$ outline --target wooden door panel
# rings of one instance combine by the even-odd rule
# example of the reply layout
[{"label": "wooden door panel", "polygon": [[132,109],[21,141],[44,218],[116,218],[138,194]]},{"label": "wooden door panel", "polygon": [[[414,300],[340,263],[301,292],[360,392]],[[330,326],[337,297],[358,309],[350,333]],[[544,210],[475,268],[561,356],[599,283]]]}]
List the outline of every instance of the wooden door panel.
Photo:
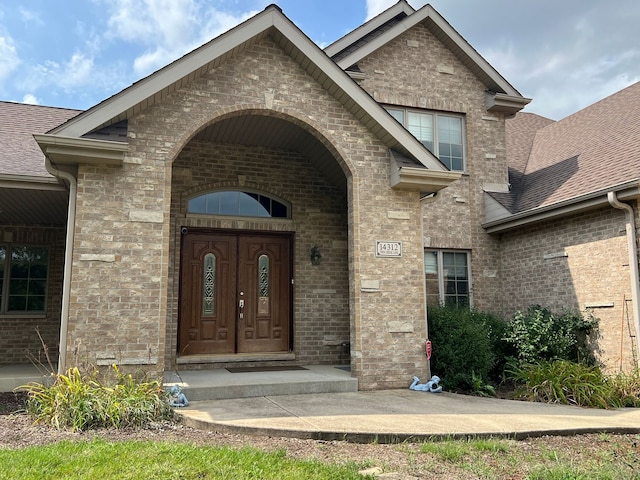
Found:
[{"label": "wooden door panel", "polygon": [[[235,291],[236,279],[235,272],[237,261],[237,244],[236,237],[232,235],[214,235],[198,233],[190,233],[183,236],[182,250],[179,349],[181,355],[235,353]],[[213,256],[213,272],[207,277],[205,272],[207,255]]]},{"label": "wooden door panel", "polygon": [[[238,259],[239,263],[238,280],[238,291],[244,293],[245,307],[242,317],[238,321],[238,353],[273,352],[289,351],[290,297],[290,262],[289,258],[290,242],[288,237],[244,236],[239,239]],[[266,265],[266,272],[261,273],[261,257],[268,259]]]}]

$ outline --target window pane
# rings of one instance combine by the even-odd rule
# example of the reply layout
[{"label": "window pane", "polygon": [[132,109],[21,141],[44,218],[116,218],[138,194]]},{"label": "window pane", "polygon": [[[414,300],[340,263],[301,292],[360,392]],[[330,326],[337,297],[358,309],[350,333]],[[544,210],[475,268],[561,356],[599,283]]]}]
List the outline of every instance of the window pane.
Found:
[{"label": "window pane", "polygon": [[468,275],[467,254],[463,252],[442,252],[443,262],[443,276],[445,288],[445,304],[447,305],[460,307],[469,305],[469,288]]},{"label": "window pane", "polygon": [[46,286],[48,271],[48,250],[42,247],[14,246],[11,250],[11,254],[9,272],[8,311],[45,311]]},{"label": "window pane", "polygon": [[285,205],[267,196],[250,192],[232,191],[223,191],[221,192],[214,192],[199,196],[189,200],[187,209],[189,213],[260,217],[288,218],[288,207]]},{"label": "window pane", "polygon": [[219,192],[220,200],[220,204],[218,213],[225,215],[234,215],[239,213],[239,205],[238,192]]},{"label": "window pane", "polygon": [[438,156],[442,163],[446,165],[451,170],[457,170],[461,171],[464,169],[463,160],[462,122],[462,118],[438,115],[438,145],[439,147]]},{"label": "window pane", "polygon": [[407,129],[433,153],[433,116],[434,115],[414,112],[407,112]]},{"label": "window pane", "polygon": [[203,195],[189,200],[188,205],[188,211],[192,213],[199,213],[203,214],[206,213],[206,196]]},{"label": "window pane", "polygon": [[404,110],[388,109],[388,113],[396,119],[400,124],[404,125]]},{"label": "window pane", "polygon": [[216,256],[211,253],[207,253],[204,258],[203,273],[203,316],[211,316],[215,315],[215,306],[216,300],[215,296],[216,290]]}]

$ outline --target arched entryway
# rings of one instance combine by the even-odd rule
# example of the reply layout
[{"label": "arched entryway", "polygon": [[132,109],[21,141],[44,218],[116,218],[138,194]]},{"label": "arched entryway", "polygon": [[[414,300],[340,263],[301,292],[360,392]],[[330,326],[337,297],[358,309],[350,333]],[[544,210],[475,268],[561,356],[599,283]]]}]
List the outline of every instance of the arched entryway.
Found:
[{"label": "arched entryway", "polygon": [[[328,364],[348,363],[350,342],[347,178],[329,143],[315,130],[291,117],[257,114],[253,111],[240,113],[213,122],[194,135],[174,160],[172,178],[172,219],[171,278],[174,295],[174,311],[168,345],[171,364],[214,363],[223,365],[240,361]],[[311,259],[311,249],[320,253],[320,262]]]}]

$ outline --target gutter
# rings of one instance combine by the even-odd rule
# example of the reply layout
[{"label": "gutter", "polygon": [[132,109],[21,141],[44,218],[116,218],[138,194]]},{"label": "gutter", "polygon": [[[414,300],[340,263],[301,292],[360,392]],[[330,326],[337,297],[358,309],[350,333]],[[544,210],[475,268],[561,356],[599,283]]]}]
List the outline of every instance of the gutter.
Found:
[{"label": "gutter", "polygon": [[75,177],[69,173],[56,169],[52,164],[49,158],[45,156],[45,166],[48,172],[58,178],[67,181],[69,185],[68,217],[67,219],[64,262],[63,283],[62,294],[60,326],[60,333],[58,361],[58,374],[66,372],[66,364],[67,342],[71,278],[76,210],[77,194],[77,181]]},{"label": "gutter", "polygon": [[628,244],[628,249],[630,269],[630,276],[632,295],[633,311],[634,323],[636,335],[636,368],[640,368],[640,343],[637,341],[640,334],[640,307],[639,303],[640,293],[640,281],[638,265],[638,253],[636,235],[636,228],[633,208],[629,205],[619,201],[615,191],[610,191],[607,196],[609,204],[614,208],[625,211],[626,221],[626,232]]},{"label": "gutter", "polygon": [[538,207],[518,213],[507,216],[490,222],[486,222],[481,225],[487,233],[500,233],[532,223],[558,217],[578,213],[590,209],[603,207],[608,205],[607,197],[608,193],[614,190],[617,192],[618,198],[628,199],[637,198],[640,193],[639,179],[632,180],[595,191],[555,203]]}]

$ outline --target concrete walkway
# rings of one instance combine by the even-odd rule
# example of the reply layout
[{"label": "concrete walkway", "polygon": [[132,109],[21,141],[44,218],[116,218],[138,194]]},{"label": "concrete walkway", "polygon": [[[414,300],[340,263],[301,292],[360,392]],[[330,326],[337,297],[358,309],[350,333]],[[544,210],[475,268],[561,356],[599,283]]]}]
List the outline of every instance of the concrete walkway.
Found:
[{"label": "concrete walkway", "polygon": [[604,410],[489,398],[443,393],[416,392],[408,389],[366,392],[328,393],[268,396],[193,402],[187,407],[179,410],[186,424],[200,428],[227,432],[312,439],[386,443],[412,440],[482,436],[521,438],[545,435],[566,435],[601,432],[620,433],[640,433],[640,409]]}]

